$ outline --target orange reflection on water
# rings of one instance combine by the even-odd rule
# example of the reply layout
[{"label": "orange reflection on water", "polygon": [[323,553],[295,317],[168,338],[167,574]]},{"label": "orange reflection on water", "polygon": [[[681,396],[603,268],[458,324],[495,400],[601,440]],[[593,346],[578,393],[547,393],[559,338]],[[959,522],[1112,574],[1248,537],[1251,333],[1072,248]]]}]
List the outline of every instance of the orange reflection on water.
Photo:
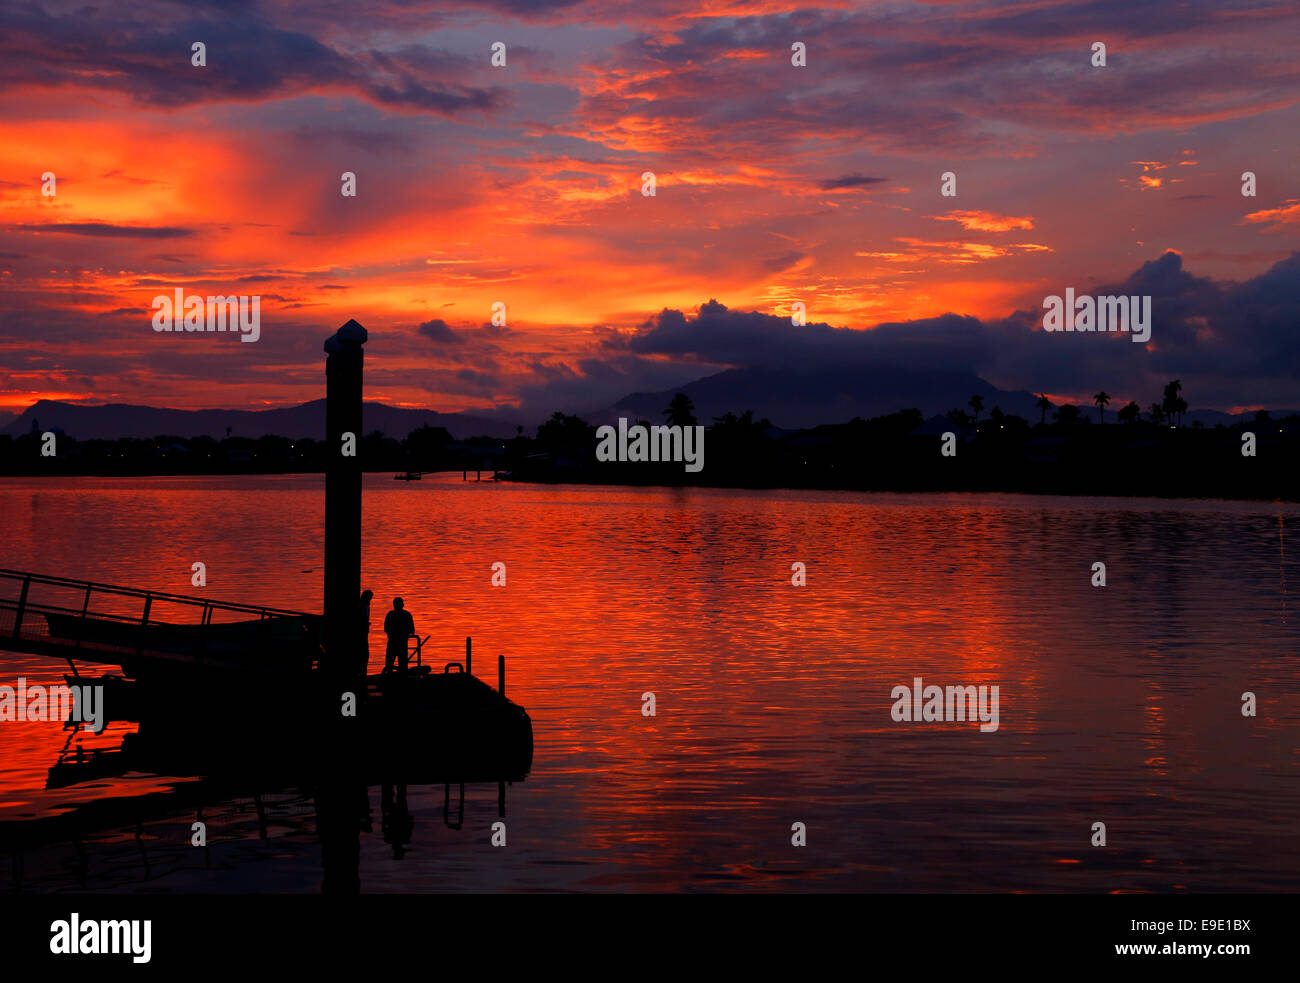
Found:
[{"label": "orange reflection on water", "polygon": [[[1218,838],[1226,823],[1257,823],[1256,850],[1282,809],[1294,807],[1296,704],[1279,698],[1245,730],[1224,690],[1245,673],[1281,695],[1300,691],[1268,585],[1277,586],[1276,512],[1255,507],[1032,498],[525,486],[460,481],[459,475],[406,484],[376,474],[366,478],[362,583],[373,591],[371,669],[383,666],[382,618],[395,595],[404,597],[431,664],[463,660],[466,635],[472,636],[475,673],[495,685],[497,654],[506,656],[506,694],[529,709],[537,741],[533,773],[511,793],[511,829],[529,851],[505,864],[513,883],[671,890],[746,882],[880,890],[954,889],[944,874],[974,863],[982,889],[1159,889],[1187,881],[1187,870],[1138,848],[1104,869],[1060,859],[1096,818],[1211,842],[1231,855],[1232,881],[1206,870],[1196,886],[1260,883],[1300,867],[1293,855],[1270,865]],[[208,597],[320,610],[323,483],[317,476],[0,482],[0,502],[14,536],[4,565],[188,593],[191,563],[208,564]],[[982,734],[977,723],[894,722],[890,690],[921,676],[927,685],[998,685],[1000,729]],[[0,774],[0,798],[28,800],[54,746],[22,752],[23,770]],[[470,858],[479,846],[426,823],[427,856]],[[1088,580],[1102,542],[1111,581],[1103,591]],[[807,852],[789,845],[794,821],[809,827]],[[1260,627],[1247,652],[1237,643],[1242,619]],[[793,562],[807,564],[807,586],[791,585]],[[425,877],[449,877],[446,865],[411,869]],[[492,587],[492,565],[506,564],[506,586]],[[654,693],[656,715],[642,715],[645,694]],[[1244,779],[1237,762],[1256,762]]]}]

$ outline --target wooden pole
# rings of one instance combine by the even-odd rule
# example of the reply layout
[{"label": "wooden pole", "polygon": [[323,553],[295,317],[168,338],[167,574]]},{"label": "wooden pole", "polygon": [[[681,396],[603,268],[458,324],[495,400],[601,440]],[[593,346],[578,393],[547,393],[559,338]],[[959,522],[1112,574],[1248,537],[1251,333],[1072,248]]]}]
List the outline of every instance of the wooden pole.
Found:
[{"label": "wooden pole", "polygon": [[466,674],[472,674],[472,661],[471,636],[466,636],[465,657],[465,670]]},{"label": "wooden pole", "polygon": [[[326,446],[324,596],[326,671],[336,680],[364,674],[359,648],[364,629],[361,625],[360,595],[362,478],[362,464],[354,449],[362,438],[363,348],[368,332],[356,321],[350,320],[325,342],[326,362]],[[344,454],[344,434],[352,434],[348,455]]]},{"label": "wooden pole", "polygon": [[504,678],[505,680],[505,663],[504,656],[499,653],[498,660],[498,690],[500,695],[504,697],[505,693]]}]

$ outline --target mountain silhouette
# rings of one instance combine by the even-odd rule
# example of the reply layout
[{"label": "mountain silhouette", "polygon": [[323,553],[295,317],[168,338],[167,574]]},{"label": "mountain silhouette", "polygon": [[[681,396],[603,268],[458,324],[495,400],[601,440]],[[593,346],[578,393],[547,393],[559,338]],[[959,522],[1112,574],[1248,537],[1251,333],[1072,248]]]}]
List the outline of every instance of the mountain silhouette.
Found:
[{"label": "mountain silhouette", "polygon": [[1029,392],[1000,390],[973,373],[959,370],[920,370],[889,365],[801,371],[796,367],[759,367],[730,369],[667,391],[633,393],[615,404],[608,415],[658,420],[672,396],[679,392],[689,396],[702,423],[726,413],[753,409],[756,418],[766,417],[780,427],[791,429],[846,422],[856,417],[867,419],[914,407],[927,416],[965,407],[973,394],[982,395],[986,413],[996,405],[1005,413],[1030,417],[1037,397]]},{"label": "mountain silhouette", "polygon": [[[234,436],[256,438],[267,435],[301,438],[324,439],[324,399],[289,407],[261,410],[184,410],[127,404],[90,405],[40,399],[0,431],[15,437],[29,432],[36,420],[41,430],[59,429],[76,439],[150,438],[164,434],[185,438],[200,436],[225,437],[228,426]],[[514,422],[464,414],[394,407],[376,401],[363,404],[363,431],[381,430],[390,437],[402,439],[421,426],[445,427],[454,437],[489,436],[505,438],[515,435]]]}]

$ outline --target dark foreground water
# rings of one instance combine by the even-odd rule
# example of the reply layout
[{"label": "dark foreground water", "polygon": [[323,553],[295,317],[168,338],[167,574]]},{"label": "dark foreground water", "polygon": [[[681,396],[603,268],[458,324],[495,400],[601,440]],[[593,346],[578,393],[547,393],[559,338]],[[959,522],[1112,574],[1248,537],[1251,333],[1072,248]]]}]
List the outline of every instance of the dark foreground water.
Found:
[{"label": "dark foreground water", "polygon": [[[1296,618],[1300,506],[1217,502],[530,486],[434,480],[405,484],[380,474],[366,478],[364,584],[376,592],[376,623],[393,594],[402,594],[439,662],[459,658],[472,634],[480,673],[506,655],[508,694],[531,712],[537,741],[532,774],[507,789],[507,845],[491,846],[497,786],[467,786],[462,828],[444,824],[444,787],[407,788],[408,822],[370,789],[371,823],[361,837],[361,888],[370,891],[513,890],[1284,891],[1300,886],[1300,666]],[[320,611],[323,481],[316,477],[0,480],[0,566],[190,594],[191,563],[207,564],[209,597]],[[165,805],[177,781],[142,774],[46,793],[44,774],[66,739],[58,723],[0,723],[0,823],[50,816],[91,799],[161,793],[131,822],[9,851],[9,890],[318,891],[322,872],[311,797],[286,788],[203,803],[210,848],[190,847],[194,807]],[[998,685],[999,729],[982,733],[977,722],[895,722],[890,690],[919,676],[933,685]],[[0,653],[0,683],[58,681],[66,666]],[[115,745],[124,729],[115,724],[87,745]],[[1091,587],[1093,563],[1106,563],[1107,587]],[[1244,692],[1256,694],[1258,716],[1241,715]],[[807,846],[792,846],[792,824],[806,824]],[[506,586],[491,586],[493,563],[506,564]],[[806,586],[792,586],[792,563],[806,564]],[[1090,845],[1096,822],[1106,823],[1106,847]],[[654,693],[658,715],[642,716],[644,693]]]}]

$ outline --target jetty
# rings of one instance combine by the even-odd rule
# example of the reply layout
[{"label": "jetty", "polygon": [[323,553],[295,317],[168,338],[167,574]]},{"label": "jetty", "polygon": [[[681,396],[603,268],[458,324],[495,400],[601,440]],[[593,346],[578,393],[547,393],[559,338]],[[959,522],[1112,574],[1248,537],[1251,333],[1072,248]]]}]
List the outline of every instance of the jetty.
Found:
[{"label": "jetty", "polygon": [[[496,688],[473,674],[471,641],[466,639],[465,657],[433,666],[420,659],[404,673],[369,674],[365,616],[360,600],[362,463],[354,451],[361,431],[365,328],[350,320],[326,341],[326,440],[333,450],[326,470],[323,614],[248,604],[9,569],[0,570],[0,649],[67,661],[70,683],[103,685],[105,716],[139,723],[123,750],[122,766],[162,774],[258,773],[292,775],[301,782],[345,774],[348,783],[521,781],[532,768],[533,734],[528,712],[505,696],[505,658],[496,659]],[[116,667],[117,674],[86,675],[87,666]]]},{"label": "jetty", "polygon": [[[403,481],[420,481],[425,474],[434,474],[439,472],[427,471],[412,471],[400,472],[394,475],[394,480]],[[490,480],[494,481],[501,480],[504,473],[492,468]],[[475,467],[476,481],[484,480],[482,476],[484,468]],[[468,481],[468,468],[462,468],[462,481]],[[448,470],[454,471],[455,467]]]},{"label": "jetty", "polygon": [[[354,694],[357,723],[351,735],[375,762],[363,770],[379,772],[392,765],[452,781],[521,780],[531,766],[532,726],[524,709],[504,697],[506,658],[497,656],[496,689],[472,674],[472,639],[465,638],[465,658],[432,666],[417,658],[406,674],[367,674],[344,686],[326,674],[327,651],[322,643],[323,616],[311,613],[250,605],[0,568],[0,649],[68,662],[67,685],[102,685],[105,720],[139,723],[131,770],[184,775],[203,765],[205,743],[194,721],[221,723],[212,756],[227,764],[242,743],[253,762],[311,763],[310,747],[299,735],[304,724],[328,731],[342,712],[342,693]],[[175,754],[168,740],[177,733],[185,737]],[[118,669],[117,674],[91,674],[90,667]]]}]

